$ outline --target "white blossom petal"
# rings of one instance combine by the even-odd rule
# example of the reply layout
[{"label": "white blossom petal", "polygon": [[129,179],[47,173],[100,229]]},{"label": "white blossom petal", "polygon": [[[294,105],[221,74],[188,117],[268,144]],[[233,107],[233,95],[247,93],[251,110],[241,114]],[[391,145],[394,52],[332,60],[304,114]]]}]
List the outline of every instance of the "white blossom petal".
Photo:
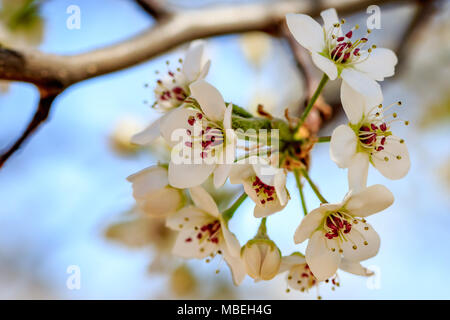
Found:
[{"label": "white blossom petal", "polygon": [[284,206],[286,205],[289,199],[289,195],[286,188],[286,173],[283,171],[281,171],[275,175],[274,180],[274,185],[276,193],[276,194],[281,205]]},{"label": "white blossom petal", "polygon": [[291,13],[286,15],[286,21],[289,29],[292,34],[298,43],[307,49],[313,52],[322,52],[325,46],[324,33],[323,29],[319,23],[309,16],[304,14],[295,14]]},{"label": "white blossom petal", "polygon": [[338,75],[338,71],[336,66],[334,62],[330,59],[316,52],[312,52],[312,59],[315,65],[321,70],[328,76],[330,80],[334,80],[336,79]]},{"label": "white blossom petal", "polygon": [[204,80],[201,79],[195,82],[190,85],[191,95],[194,99],[196,99],[207,118],[213,121],[223,121],[226,108],[224,100],[222,96],[218,90],[213,86]]},{"label": "white blossom petal", "polygon": [[[392,135],[387,138],[384,146],[384,150],[377,152],[372,158],[373,164],[376,169],[384,176],[389,179],[395,180],[403,178],[408,172],[410,168],[410,162],[409,153],[407,147],[405,143],[400,143],[400,138]],[[386,157],[388,161],[385,160]]]},{"label": "white blossom petal", "polygon": [[325,216],[328,211],[334,211],[340,208],[342,204],[322,204],[321,206],[313,210],[304,217],[301,222],[299,226],[296,230],[294,236],[294,241],[296,244],[301,243],[312,236],[313,232],[320,226]]},{"label": "white blossom petal", "polygon": [[205,224],[209,218],[204,212],[197,208],[193,206],[189,206],[181,209],[175,213],[167,217],[166,222],[167,227],[173,230],[180,231],[185,230],[192,229],[196,226],[200,226]]},{"label": "white blossom petal", "polygon": [[230,173],[232,166],[232,164],[218,164],[214,172],[214,176],[213,180],[215,188],[218,188],[224,185]]},{"label": "white blossom petal", "polygon": [[182,141],[187,129],[193,130],[192,129],[188,122],[189,117],[195,117],[199,112],[193,109],[180,107],[167,114],[163,121],[161,121],[160,126],[160,131],[162,136],[170,146],[174,146]]},{"label": "white blossom petal", "polygon": [[176,164],[171,161],[169,164],[169,174],[168,176],[170,185],[177,188],[181,189],[194,187],[199,185],[203,183],[210,175],[214,170],[216,166],[215,164],[183,164],[185,163]]},{"label": "white blossom petal", "polygon": [[283,256],[281,262],[279,273],[282,273],[292,268],[293,266],[302,264],[306,264],[306,260],[304,256],[301,256],[297,254],[293,254],[289,256]]},{"label": "white blossom petal", "polygon": [[347,168],[350,164],[353,157],[356,153],[357,141],[357,137],[354,131],[347,125],[340,125],[333,131],[330,142],[330,158],[341,168]]},{"label": "white blossom petal", "polygon": [[336,272],[338,268],[341,258],[341,256],[338,250],[332,251],[328,244],[327,240],[324,235],[322,231],[316,231],[312,236],[308,243],[306,251],[306,260],[309,266],[311,271],[317,279],[319,281],[323,281],[333,276]]},{"label": "white blossom petal", "polygon": [[142,198],[159,189],[165,188],[168,184],[168,173],[166,168],[159,166],[151,166],[140,171],[127,177],[127,180],[132,183],[133,193],[134,198]]},{"label": "white blossom petal", "polygon": [[380,85],[374,80],[368,77],[368,76],[361,72],[351,68],[345,68],[341,73],[341,78],[350,86],[355,90],[360,93],[366,96],[367,100],[372,103],[378,101],[382,101],[383,97]]},{"label": "white blossom petal", "polygon": [[[169,187],[166,187],[151,193],[145,197],[137,200],[137,205],[139,210],[145,214],[149,215],[153,217],[161,217],[172,214],[179,209],[183,202],[183,197],[181,191],[177,189]],[[161,201],[162,198],[165,201]]]},{"label": "white blossom petal", "polygon": [[364,55],[361,56],[362,62],[355,64],[355,69],[365,73],[366,75],[375,80],[379,81],[383,81],[385,77],[389,77],[394,75],[395,71],[395,67],[398,61],[396,54],[392,50],[384,48],[374,48],[371,53],[366,53],[370,56],[366,59],[365,59]]},{"label": "white blossom petal", "polygon": [[378,184],[364,189],[360,192],[354,193],[349,197],[345,204],[345,207],[350,214],[354,216],[365,217],[376,213],[384,210],[393,204],[394,200],[394,196],[385,186]]},{"label": "white blossom petal", "polygon": [[193,41],[190,46],[187,52],[183,64],[182,71],[190,83],[195,80],[199,77],[202,68],[204,45],[204,41],[200,40],[196,41]]},{"label": "white blossom petal", "polygon": [[256,203],[254,210],[254,217],[257,218],[261,218],[266,217],[272,214],[283,210],[285,206],[286,205],[280,205],[282,204],[278,201],[269,201],[264,204],[264,205],[260,204],[259,199]]},{"label": "white blossom petal", "polygon": [[364,113],[366,109],[366,100],[364,95],[355,90],[349,85],[344,81],[342,81],[340,94],[341,98],[342,105],[345,113],[350,123],[355,124],[359,123],[363,117]]},{"label": "white blossom petal", "polygon": [[[202,259],[208,256],[217,251],[218,246],[210,241],[206,241],[200,242],[196,239],[197,231],[193,229],[188,230],[179,232],[172,250],[172,253],[177,256],[184,258],[193,258]],[[190,238],[193,241],[185,241]]]},{"label": "white blossom petal", "polygon": [[353,190],[353,191],[357,192],[365,188],[367,184],[368,171],[369,165],[369,155],[363,152],[359,152],[354,155],[349,164],[348,169],[348,180],[349,190]]},{"label": "white blossom petal", "polygon": [[325,30],[327,33],[332,29],[334,24],[339,23],[340,23],[337,12],[335,8],[328,8],[330,9],[323,10],[320,14],[324,22],[324,26]]},{"label": "white blossom petal", "polygon": [[229,267],[232,274],[233,281],[235,285],[239,285],[243,280],[245,277],[246,273],[245,266],[240,256],[236,256],[230,253],[229,249],[227,246],[223,246],[222,250],[223,252],[223,257],[225,261]]},{"label": "white blossom petal", "polygon": [[343,270],[343,271],[357,275],[366,276],[370,276],[374,274],[372,271],[362,266],[359,262],[351,261],[344,259],[342,259],[340,265],[339,264],[339,269]]},{"label": "white blossom petal", "polygon": [[350,232],[346,235],[347,241],[343,241],[341,245],[341,249],[343,250],[343,254],[344,258],[350,261],[362,261],[370,258],[376,255],[378,252],[380,244],[380,239],[377,233],[370,224],[359,222],[356,224],[352,224],[352,228]]},{"label": "white blossom petal", "polygon": [[142,131],[132,136],[130,141],[134,144],[141,145],[148,145],[150,144],[161,135],[160,132],[160,126],[161,118],[156,120],[152,123],[146,128]]},{"label": "white blossom petal", "polygon": [[209,193],[203,188],[199,186],[189,188],[189,192],[194,203],[196,207],[197,207],[207,213],[215,217],[219,217],[219,210],[216,203]]},{"label": "white blossom petal", "polygon": [[230,183],[233,184],[242,184],[244,180],[245,180],[249,178],[255,174],[252,165],[248,164],[241,164],[237,163],[237,164],[232,165],[232,168],[230,172],[229,179]]}]

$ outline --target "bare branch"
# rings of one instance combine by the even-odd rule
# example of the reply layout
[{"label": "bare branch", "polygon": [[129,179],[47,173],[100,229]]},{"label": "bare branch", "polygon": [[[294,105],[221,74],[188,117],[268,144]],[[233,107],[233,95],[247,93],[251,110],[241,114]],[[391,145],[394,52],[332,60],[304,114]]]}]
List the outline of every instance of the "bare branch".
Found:
[{"label": "bare branch", "polygon": [[438,10],[438,1],[434,0],[417,0],[417,7],[413,17],[409,23],[406,27],[404,32],[400,39],[399,43],[396,49],[397,57],[398,55],[399,62],[396,68],[397,73],[401,72],[404,66],[407,61],[408,56],[406,55],[408,48],[411,44],[412,40],[417,35],[419,31],[423,29],[422,27],[428,23],[430,19]]},{"label": "bare branch", "polygon": [[0,169],[4,164],[23,144],[36,130],[48,117],[52,104],[58,93],[53,92],[49,92],[45,90],[40,90],[41,95],[37,109],[33,117],[29,123],[28,126],[17,141],[5,152],[0,156]]},{"label": "bare branch", "polygon": [[136,0],[136,1],[146,12],[152,16],[157,20],[160,20],[170,15],[171,14],[170,12],[160,1],[156,0]]},{"label": "bare branch", "polygon": [[[177,13],[162,20],[148,30],[132,38],[121,43],[78,55],[67,56],[48,54],[33,50],[16,51],[12,50],[0,50],[0,79],[29,82],[39,85],[53,85],[64,88],[80,81],[123,69],[140,63],[168,51],[181,44],[196,39],[224,34],[258,30],[269,30],[276,27],[283,21],[286,14],[292,12],[300,12],[317,16],[321,9],[330,6],[327,1],[322,1],[320,8],[312,1],[294,1],[280,0],[280,1],[216,7]],[[382,4],[396,2],[403,2],[408,0],[386,0],[382,1],[342,0],[337,8],[340,13],[344,14],[360,10],[371,4]]]}]

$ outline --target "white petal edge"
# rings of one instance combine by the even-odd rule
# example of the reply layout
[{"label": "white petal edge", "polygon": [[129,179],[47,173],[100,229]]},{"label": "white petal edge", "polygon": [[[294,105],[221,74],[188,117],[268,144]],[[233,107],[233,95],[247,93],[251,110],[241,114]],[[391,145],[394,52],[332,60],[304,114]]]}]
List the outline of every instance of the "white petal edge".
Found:
[{"label": "white petal edge", "polygon": [[347,125],[341,125],[333,130],[330,142],[330,158],[341,168],[347,168],[350,164],[353,157],[356,153],[357,145],[357,137],[354,131]]},{"label": "white petal edge", "polygon": [[219,210],[216,203],[212,197],[205,189],[200,186],[195,186],[197,187],[189,188],[189,193],[195,205],[195,206],[207,213],[215,217],[219,217]]},{"label": "white petal edge", "polygon": [[393,194],[383,185],[377,184],[364,189],[362,191],[352,194],[346,202],[345,207],[350,214],[354,216],[366,217],[384,210],[393,204],[394,200]]},{"label": "white petal edge", "polygon": [[320,52],[324,49],[325,45],[324,37],[324,33],[323,29],[319,23],[309,16],[304,14],[295,14],[291,13],[286,15],[286,21],[289,29],[291,33],[294,37],[298,43],[307,49],[313,52]]},{"label": "white petal edge", "polygon": [[336,66],[334,62],[328,58],[323,56],[320,54],[316,52],[312,52],[312,59],[315,65],[321,70],[328,76],[330,80],[334,80],[336,79],[338,75],[338,71]]},{"label": "white petal edge", "polygon": [[369,155],[364,152],[359,152],[354,155],[349,164],[348,169],[348,182],[349,190],[353,190],[354,192],[358,192],[365,188],[367,184],[368,171],[369,167]]},{"label": "white petal edge", "polygon": [[316,231],[312,236],[308,244],[306,251],[306,260],[309,266],[311,271],[317,279],[319,281],[323,281],[333,276],[336,272],[338,268],[339,264],[341,260],[341,256],[338,250],[333,251],[329,248],[324,235],[322,231]]},{"label": "white petal edge", "polygon": [[190,85],[191,96],[196,99],[207,118],[213,121],[223,121],[226,108],[224,100],[222,96],[218,90],[213,86],[204,80],[200,79]]}]

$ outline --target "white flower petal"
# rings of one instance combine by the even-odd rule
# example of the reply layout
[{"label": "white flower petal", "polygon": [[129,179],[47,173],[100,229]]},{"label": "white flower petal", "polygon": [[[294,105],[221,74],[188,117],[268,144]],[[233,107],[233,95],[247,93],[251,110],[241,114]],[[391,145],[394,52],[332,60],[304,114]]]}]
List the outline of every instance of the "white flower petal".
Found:
[{"label": "white flower petal", "polygon": [[372,226],[366,223],[359,222],[356,224],[352,224],[352,228],[350,232],[346,235],[347,241],[342,241],[341,247],[343,251],[343,255],[346,260],[353,261],[362,261],[370,258],[376,255],[378,252],[380,244],[380,240],[379,236]]},{"label": "white flower petal", "polygon": [[169,182],[171,186],[181,189],[194,187],[199,185],[203,183],[210,175],[215,169],[216,165],[212,164],[187,164],[179,163],[181,164],[176,164],[171,161],[169,164]]},{"label": "white flower petal", "polygon": [[377,184],[364,189],[360,192],[354,193],[349,197],[345,204],[345,207],[350,214],[354,216],[365,217],[384,210],[390,206],[391,206],[394,201],[394,197],[392,193],[383,185]]},{"label": "white flower petal", "polygon": [[127,180],[132,183],[133,193],[134,198],[142,198],[159,189],[165,188],[168,184],[168,174],[167,170],[163,167],[159,166],[151,166],[140,171],[134,174],[127,177]]},{"label": "white flower petal", "polygon": [[307,49],[313,52],[320,52],[325,48],[324,33],[323,29],[319,23],[309,16],[304,14],[295,14],[291,13],[286,15],[286,21],[289,29],[292,34],[298,43]]},{"label": "white flower petal", "polygon": [[227,246],[223,246],[222,249],[223,253],[223,257],[225,261],[229,267],[232,274],[233,281],[235,285],[239,285],[243,280],[245,277],[246,273],[245,266],[239,254],[237,257],[229,252],[229,248]]},{"label": "white flower petal", "polygon": [[231,164],[218,164],[214,172],[214,177],[213,179],[215,188],[219,188],[219,187],[223,186],[227,179],[231,170],[232,166]]},{"label": "white flower petal", "polygon": [[199,73],[198,79],[204,79],[207,75],[209,71],[211,64],[211,60],[207,60],[201,70],[200,75]]},{"label": "white flower petal", "polygon": [[363,152],[358,152],[352,158],[348,167],[348,180],[349,190],[354,190],[352,191],[357,192],[365,188],[367,184],[368,171],[369,165],[369,155]]},{"label": "white flower petal", "polygon": [[295,232],[294,237],[294,241],[296,244],[301,243],[311,236],[316,229],[320,226],[325,216],[328,211],[334,211],[340,208],[342,204],[324,204],[319,207],[313,210],[309,213],[302,219],[301,223]]},{"label": "white flower petal", "polygon": [[296,265],[305,264],[306,262],[306,260],[304,256],[301,256],[297,254],[293,254],[291,255],[282,257],[279,273],[282,273],[290,269],[294,266]]},{"label": "white flower petal", "polygon": [[315,65],[321,70],[328,76],[330,80],[334,80],[336,79],[338,75],[338,71],[336,66],[334,62],[328,58],[323,56],[320,54],[316,52],[312,52],[312,59]]},{"label": "white flower petal", "polygon": [[261,256],[261,252],[258,245],[257,244],[253,244],[250,246],[246,246],[244,250],[242,255],[242,259],[245,264],[246,271],[248,275],[254,279],[258,279],[260,277],[261,265],[262,258]]},{"label": "white flower petal", "polygon": [[231,172],[230,170],[229,180],[231,184],[239,184],[243,183],[243,181],[255,175],[252,165],[248,164],[233,164],[232,167]]},{"label": "white flower petal", "polygon": [[130,141],[134,144],[141,145],[146,145],[150,144],[161,135],[160,132],[160,123],[161,119],[160,119],[155,120],[155,121],[142,131],[132,136]]},{"label": "white flower petal", "polygon": [[[372,158],[373,163],[375,168],[384,176],[389,179],[395,180],[403,178],[408,172],[410,168],[410,162],[409,153],[407,147],[405,143],[400,143],[400,138],[393,135],[387,138],[384,146],[384,150],[377,152]],[[389,161],[385,161],[385,157],[387,157]]]},{"label": "white flower petal", "polygon": [[227,224],[223,221],[222,217],[220,220],[221,224],[222,235],[223,235],[225,243],[226,246],[230,255],[235,257],[239,257],[240,255],[241,246],[238,240],[234,234],[229,230]]},{"label": "white flower petal", "polygon": [[344,81],[342,81],[340,94],[341,96],[341,100],[344,111],[350,123],[355,124],[359,123],[363,117],[364,113],[366,109],[366,104],[367,100],[364,95],[355,90],[349,85]]},{"label": "white flower petal", "polygon": [[[172,253],[177,256],[184,258],[193,258],[202,259],[208,256],[217,251],[218,247],[217,245],[209,241],[199,242],[196,237],[197,231],[193,229],[183,231],[178,233],[172,252]],[[187,241],[187,239],[192,239],[191,241]]]},{"label": "white flower petal", "polygon": [[264,257],[263,258],[263,262],[261,266],[260,273],[262,281],[263,280],[270,280],[276,276],[279,272],[279,270],[281,262],[281,254],[278,248],[265,246],[267,251],[266,252]]},{"label": "white flower petal", "polygon": [[196,80],[200,74],[202,67],[202,62],[204,47],[204,41],[200,40],[192,42],[187,52],[183,63],[182,70],[189,82]]},{"label": "white flower petal", "polygon": [[396,54],[392,50],[384,48],[374,48],[371,53],[367,53],[370,55],[366,60],[362,55],[363,62],[354,64],[356,69],[364,73],[371,78],[378,81],[383,81],[385,77],[389,77],[394,75],[395,71],[395,67],[398,61]]},{"label": "white flower petal", "polygon": [[283,210],[285,206],[281,205],[281,204],[278,200],[267,202],[263,205],[258,201],[259,202],[255,202],[254,215],[255,218],[261,218],[266,217],[272,214]]},{"label": "white flower petal", "polygon": [[350,86],[355,90],[360,93],[364,95],[369,102],[374,105],[373,102],[382,101],[383,97],[380,85],[374,80],[369,77],[363,73],[351,68],[345,68],[341,73],[341,78]]},{"label": "white flower petal", "polygon": [[162,136],[166,141],[169,145],[173,146],[181,142],[187,129],[192,130],[192,126],[189,125],[188,120],[191,116],[195,117],[199,112],[193,109],[180,107],[167,114],[165,118],[161,121],[160,126],[160,131]]},{"label": "white flower petal", "polygon": [[306,251],[306,260],[309,266],[311,271],[317,279],[319,281],[323,281],[333,276],[336,272],[340,263],[341,257],[337,249],[333,252],[329,246],[325,237],[322,231],[316,231],[312,236],[308,243]]},{"label": "white flower petal", "polygon": [[[183,202],[183,198],[181,190],[175,189],[171,187],[166,187],[151,193],[145,197],[141,199],[137,200],[137,205],[139,210],[145,214],[149,215],[153,217],[161,217],[172,214],[179,209]],[[161,201],[162,198],[165,201]]]},{"label": "white flower petal", "polygon": [[167,227],[173,230],[182,231],[192,229],[196,226],[200,226],[206,223],[209,217],[205,213],[199,209],[193,206],[189,206],[181,209],[175,213],[167,217],[166,222]]},{"label": "white flower petal", "polygon": [[196,99],[207,118],[213,121],[223,121],[226,108],[225,103],[222,96],[218,90],[213,86],[204,80],[201,79],[195,82],[190,85],[191,96]]},{"label": "white flower petal", "polygon": [[207,213],[215,217],[219,217],[219,211],[215,201],[214,200],[211,196],[206,190],[199,186],[195,186],[197,187],[190,188],[189,191],[190,194],[195,206]]},{"label": "white flower petal", "polygon": [[374,274],[372,271],[364,267],[358,262],[353,261],[349,261],[345,259],[342,259],[338,269],[340,269],[346,272],[348,272],[357,275],[366,276],[370,276]]},{"label": "white flower petal", "polygon": [[328,8],[330,9],[323,10],[320,14],[324,22],[324,26],[325,30],[327,33],[332,29],[334,24],[339,23],[340,23],[337,12],[335,8]]},{"label": "white flower petal", "polygon": [[286,205],[288,200],[289,200],[289,196],[286,187],[286,173],[283,171],[281,171],[275,175],[274,181],[274,185],[276,193],[276,194],[281,205],[284,206]]},{"label": "white flower petal", "polygon": [[230,103],[226,108],[224,115],[223,122],[223,126],[225,130],[227,129],[231,129],[232,127],[232,113],[233,105]]},{"label": "white flower petal", "polygon": [[355,133],[349,126],[345,125],[340,125],[333,131],[330,142],[330,156],[333,161],[341,168],[347,168],[350,164],[351,160],[356,153],[357,141],[357,137]]}]

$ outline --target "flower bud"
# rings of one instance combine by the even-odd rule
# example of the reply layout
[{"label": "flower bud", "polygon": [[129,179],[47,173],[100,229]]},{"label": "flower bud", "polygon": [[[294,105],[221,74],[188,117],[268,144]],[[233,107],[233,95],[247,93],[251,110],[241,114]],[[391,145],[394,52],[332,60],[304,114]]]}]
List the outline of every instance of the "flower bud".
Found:
[{"label": "flower bud", "polygon": [[281,253],[280,251],[274,242],[268,239],[254,239],[247,242],[247,244],[242,248],[241,255],[245,265],[247,273],[249,276],[256,280],[269,280],[275,277],[279,271],[281,260]]}]

